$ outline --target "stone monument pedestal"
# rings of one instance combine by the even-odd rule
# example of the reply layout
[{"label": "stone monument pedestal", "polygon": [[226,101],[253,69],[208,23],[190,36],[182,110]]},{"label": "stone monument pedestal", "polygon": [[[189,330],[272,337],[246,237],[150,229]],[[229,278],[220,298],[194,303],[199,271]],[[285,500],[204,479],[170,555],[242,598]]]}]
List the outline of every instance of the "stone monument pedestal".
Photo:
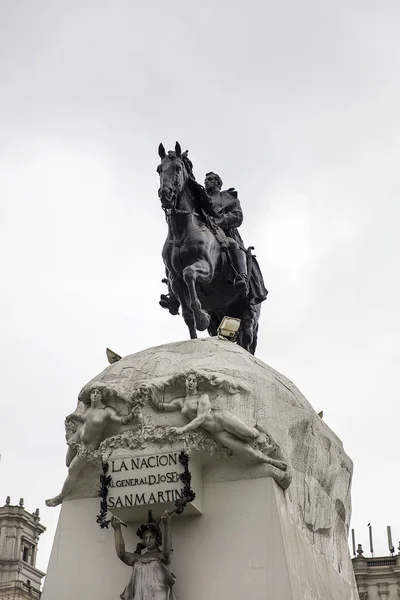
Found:
[{"label": "stone monument pedestal", "polygon": [[[76,447],[83,468],[72,492],[64,499],[41,600],[116,600],[129,581],[133,569],[117,559],[113,530],[99,527],[95,518],[100,513],[98,457],[110,463],[113,476],[107,495],[108,509],[123,518],[127,515],[128,528],[122,528],[126,551],[134,553],[138,540],[136,532],[144,517],[143,509],[152,508],[156,520],[160,518],[167,501],[173,500],[179,475],[175,457],[183,450],[189,458],[193,489],[197,496],[190,512],[172,516],[171,530],[173,550],[170,569],[177,578],[173,589],[178,600],[358,600],[347,540],[351,508],[350,495],[352,464],[340,440],[319,417],[292,382],[235,344],[213,338],[207,338],[165,345],[122,358],[93,379],[81,392],[76,415],[104,415],[105,408],[87,407],[88,397],[94,390],[103,389],[103,401],[119,415],[127,414],[141,402],[136,421],[108,431],[95,456],[79,443],[79,430],[68,424],[67,439],[72,448]],[[207,421],[195,418],[201,402],[207,401]],[[141,595],[128,600],[148,600]]]},{"label": "stone monument pedestal", "polygon": [[[192,517],[173,516],[172,523],[173,554],[171,569],[178,579],[174,587],[177,600],[242,600],[246,598],[254,600],[358,600],[354,581],[347,582],[328,562],[291,521],[286,504],[285,492],[270,478],[204,484],[204,515]],[[113,531],[99,528],[95,520],[99,504],[97,499],[81,499],[64,502],[61,512],[43,593],[42,600],[108,600],[119,597],[129,579],[131,568],[122,563],[115,554]],[[135,534],[139,522],[123,530],[127,551],[133,551],[138,541]]]}]

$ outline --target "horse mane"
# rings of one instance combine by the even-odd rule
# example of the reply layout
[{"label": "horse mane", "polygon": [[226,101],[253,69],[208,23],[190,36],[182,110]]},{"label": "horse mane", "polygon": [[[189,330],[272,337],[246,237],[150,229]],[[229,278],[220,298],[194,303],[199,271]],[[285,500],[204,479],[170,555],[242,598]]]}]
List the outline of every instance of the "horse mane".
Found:
[{"label": "horse mane", "polygon": [[211,198],[207,193],[204,187],[195,180],[190,178],[188,181],[188,184],[195,195],[198,212],[203,216],[206,223],[211,229],[209,222],[209,217],[218,218],[218,214],[215,209],[214,205]]},{"label": "horse mane", "polygon": [[188,156],[188,151],[183,152],[181,156],[177,156],[176,151],[168,151],[168,157],[172,159],[178,159],[182,160],[188,175],[188,180],[187,182],[189,187],[194,194],[195,206],[196,211],[209,229],[215,233],[216,227],[213,221],[213,218],[218,218],[218,214],[209,195],[201,184],[197,182],[193,170],[193,164]]},{"label": "horse mane", "polygon": [[209,217],[217,218],[218,214],[215,209],[211,199],[202,185],[197,182],[193,172],[193,164],[188,157],[186,153],[183,153],[181,157],[185,166],[189,176],[188,183],[189,186],[194,193],[198,211],[203,218],[209,228],[214,229],[215,227],[210,221]]}]

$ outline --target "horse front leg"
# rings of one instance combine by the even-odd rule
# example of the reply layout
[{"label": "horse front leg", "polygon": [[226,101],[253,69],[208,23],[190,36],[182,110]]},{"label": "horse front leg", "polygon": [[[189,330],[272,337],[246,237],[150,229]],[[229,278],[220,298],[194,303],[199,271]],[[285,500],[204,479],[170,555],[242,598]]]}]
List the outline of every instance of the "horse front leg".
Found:
[{"label": "horse front leg", "polygon": [[205,283],[209,283],[212,277],[210,265],[206,260],[199,260],[194,263],[184,268],[182,275],[188,291],[189,297],[189,303],[193,313],[197,330],[202,331],[206,330],[210,323],[210,316],[203,310],[197,294],[196,286],[196,282]]},{"label": "horse front leg", "polygon": [[171,287],[174,294],[179,300],[181,305],[182,315],[185,322],[189,330],[189,334],[191,339],[197,339],[197,333],[195,324],[195,320],[193,312],[188,302],[187,295],[185,288],[186,286],[182,280],[176,279],[171,283]]}]

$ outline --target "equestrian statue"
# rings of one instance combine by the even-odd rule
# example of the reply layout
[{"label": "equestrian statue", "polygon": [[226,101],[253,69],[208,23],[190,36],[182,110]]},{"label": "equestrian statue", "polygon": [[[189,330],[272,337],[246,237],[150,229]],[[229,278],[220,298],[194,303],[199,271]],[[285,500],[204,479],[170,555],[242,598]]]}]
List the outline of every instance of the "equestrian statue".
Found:
[{"label": "equestrian statue", "polygon": [[157,169],[160,177],[159,195],[168,226],[168,234],[162,252],[167,278],[163,280],[168,286],[168,293],[161,296],[160,305],[176,315],[181,307],[182,315],[189,330],[191,339],[197,338],[197,331],[207,330],[211,336],[217,335],[218,327],[224,315],[241,319],[238,344],[254,355],[257,343],[258,324],[262,302],[268,297],[259,265],[252,253],[253,247],[246,249],[237,228],[242,224],[243,216],[237,193],[233,187],[222,191],[222,180],[216,173],[210,172],[206,174],[204,187],[197,182],[193,173],[193,166],[188,156],[188,151],[183,152],[177,141],[174,151],[166,152],[161,143],[158,150],[161,161]]}]

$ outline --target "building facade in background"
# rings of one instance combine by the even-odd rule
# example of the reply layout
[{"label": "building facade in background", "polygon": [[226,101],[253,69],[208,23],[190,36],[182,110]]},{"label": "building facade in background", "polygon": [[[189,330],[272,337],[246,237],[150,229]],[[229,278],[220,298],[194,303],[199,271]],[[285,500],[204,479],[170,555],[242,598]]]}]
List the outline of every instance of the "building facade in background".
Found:
[{"label": "building facade in background", "polygon": [[391,600],[400,599],[400,553],[396,556],[374,557],[369,558],[363,556],[358,550],[359,555],[353,559],[353,566],[360,600]]},{"label": "building facade in background", "polygon": [[45,574],[36,568],[37,549],[39,537],[46,529],[40,522],[39,512],[38,508],[34,513],[27,512],[24,507],[22,497],[18,505],[11,505],[9,496],[7,497],[6,504],[0,508],[0,600],[38,600],[41,595],[41,581]]}]

